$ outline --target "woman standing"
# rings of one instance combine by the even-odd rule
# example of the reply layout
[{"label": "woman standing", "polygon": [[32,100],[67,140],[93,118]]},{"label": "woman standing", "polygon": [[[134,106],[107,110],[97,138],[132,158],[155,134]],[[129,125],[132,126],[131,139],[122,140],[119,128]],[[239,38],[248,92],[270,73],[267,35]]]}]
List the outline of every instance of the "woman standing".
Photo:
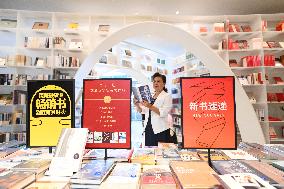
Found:
[{"label": "woman standing", "polygon": [[152,77],[153,87],[155,91],[153,97],[153,101],[150,103],[146,101],[142,101],[142,103],[135,102],[135,105],[140,113],[145,113],[145,121],[147,122],[145,130],[145,146],[157,146],[159,142],[170,142],[170,130],[168,122],[168,115],[172,107],[172,98],[165,87],[166,83],[166,76],[161,74],[157,72]]}]

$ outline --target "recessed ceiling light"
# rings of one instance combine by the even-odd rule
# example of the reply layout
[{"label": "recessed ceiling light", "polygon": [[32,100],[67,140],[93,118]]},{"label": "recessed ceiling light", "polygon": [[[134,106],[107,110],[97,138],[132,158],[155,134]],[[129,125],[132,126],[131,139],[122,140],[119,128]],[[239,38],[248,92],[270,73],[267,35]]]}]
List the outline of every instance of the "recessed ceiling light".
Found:
[{"label": "recessed ceiling light", "polygon": [[176,15],[180,14],[179,13],[178,9],[176,12]]}]

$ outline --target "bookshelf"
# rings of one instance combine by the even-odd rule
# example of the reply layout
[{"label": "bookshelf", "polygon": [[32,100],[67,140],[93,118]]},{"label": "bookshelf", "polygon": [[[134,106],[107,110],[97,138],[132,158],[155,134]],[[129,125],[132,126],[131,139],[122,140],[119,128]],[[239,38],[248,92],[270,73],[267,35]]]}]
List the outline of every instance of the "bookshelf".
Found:
[{"label": "bookshelf", "polygon": [[[10,19],[10,22],[4,22],[0,21],[0,74],[18,74],[35,76],[41,74],[57,79],[72,78],[84,60],[94,48],[111,34],[130,24],[146,21],[152,21],[168,23],[182,29],[195,34],[203,41],[207,44],[230,66],[231,59],[237,61],[238,67],[231,67],[233,72],[238,76],[261,72],[262,80],[266,82],[266,74],[268,77],[269,83],[249,85],[243,86],[248,95],[253,95],[256,100],[253,107],[264,110],[264,121],[261,122],[268,144],[270,140],[268,133],[269,127],[282,127],[268,121],[268,116],[277,114],[273,112],[275,108],[279,114],[284,112],[278,108],[283,101],[267,101],[267,93],[284,93],[284,85],[273,83],[273,77],[279,77],[283,79],[284,68],[279,59],[284,53],[284,48],[264,48],[262,42],[272,41],[279,42],[283,42],[284,31],[276,31],[275,27],[280,21],[284,19],[284,14],[275,14],[204,16],[170,15],[149,16],[145,15],[110,15],[102,15],[78,13],[48,12],[13,10],[0,10],[0,19]],[[131,47],[133,52],[131,56],[126,55],[123,51],[129,49],[125,43],[111,52],[106,52],[107,64],[99,63],[95,65],[94,72],[100,74],[118,69],[123,69],[135,73],[139,72],[149,79],[150,75],[157,70],[162,72],[167,70],[169,81],[182,76],[196,76],[202,74],[205,69],[204,68],[198,71],[185,66],[185,72],[173,74],[172,70],[188,64],[183,61],[176,61],[179,58],[165,55],[151,55],[152,60],[148,61],[146,57],[135,55],[135,47]],[[244,66],[244,57],[251,57],[260,57],[260,65],[252,67]],[[2,93],[12,92],[15,90],[26,90],[25,86],[17,85],[12,85],[8,86],[0,86]],[[12,58],[16,55],[22,55],[28,57],[29,61],[19,63]],[[44,29],[32,29],[35,22],[48,23],[48,27]],[[266,56],[273,56],[277,63],[273,66],[266,64]],[[71,59],[71,64],[59,61],[63,56],[67,60]],[[38,58],[45,60],[39,65],[35,65],[35,60]],[[157,63],[158,59],[165,59],[167,63],[164,65]],[[57,43],[53,42],[55,38],[65,39]],[[1,107],[0,112],[5,112],[5,108],[11,109],[11,107]],[[11,58],[10,62],[3,63],[3,59]],[[48,40],[48,46],[40,45]],[[228,48],[230,40],[234,48]],[[278,135],[280,140],[282,136],[279,130]],[[127,62],[132,62],[132,67],[129,66]],[[239,25],[240,31],[236,31]],[[146,53],[141,51],[138,54]],[[170,89],[175,87],[167,86]],[[175,64],[179,62],[180,66]],[[250,28],[243,26],[250,26]]]}]

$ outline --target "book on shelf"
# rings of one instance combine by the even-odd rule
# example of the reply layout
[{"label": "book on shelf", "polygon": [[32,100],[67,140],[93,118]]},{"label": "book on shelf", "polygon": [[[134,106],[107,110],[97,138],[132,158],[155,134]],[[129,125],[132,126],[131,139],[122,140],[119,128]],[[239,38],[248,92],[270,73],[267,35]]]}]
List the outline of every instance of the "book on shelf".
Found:
[{"label": "book on shelf", "polygon": [[214,23],[213,26],[214,32],[225,32],[225,23],[223,22],[216,22],[218,23]]},{"label": "book on shelf", "polygon": [[284,82],[281,77],[273,77],[273,78],[275,82],[275,84],[278,84],[283,85],[284,83]]},{"label": "book on shelf", "polygon": [[204,33],[208,32],[208,28],[205,26],[201,26],[200,25],[199,30],[200,33]]},{"label": "book on shelf", "polygon": [[0,94],[0,105],[11,105],[13,102],[13,92],[9,94]]},{"label": "book on shelf", "polygon": [[276,31],[284,31],[284,21],[281,21],[277,23],[275,27]]},{"label": "book on shelf", "polygon": [[284,42],[283,41],[279,41],[281,42],[278,42],[281,48],[284,48]]},{"label": "book on shelf", "polygon": [[242,65],[237,63],[237,60],[235,59],[230,59],[229,62],[229,66],[232,67],[242,67]]},{"label": "book on shelf", "polygon": [[0,175],[0,188],[4,188],[15,189],[23,188],[31,183],[35,181],[36,177],[35,178],[35,173],[31,172],[19,171],[14,171],[9,170],[2,172]]},{"label": "book on shelf", "polygon": [[256,37],[251,39],[250,40],[250,45],[248,45],[252,48],[250,49],[262,49],[262,45],[263,43],[262,38],[258,38]]},{"label": "book on shelf", "polygon": [[267,45],[268,43],[269,48],[281,48],[280,44],[278,42],[274,41],[266,41]]},{"label": "book on shelf", "polygon": [[243,32],[252,32],[252,30],[250,26],[251,25],[241,25],[241,28]]},{"label": "book on shelf", "polygon": [[62,49],[66,47],[66,40],[62,37],[54,37],[53,40],[53,44],[55,49]]},{"label": "book on shelf", "polygon": [[124,50],[125,54],[126,55],[131,57],[132,55],[132,54],[131,50],[127,49]]},{"label": "book on shelf", "polygon": [[81,39],[71,39],[69,45],[69,49],[72,49],[70,50],[75,49],[83,49],[83,40]]},{"label": "book on shelf", "polygon": [[67,28],[73,30],[75,30],[79,28],[79,23],[75,22],[70,22],[69,24],[68,22]]},{"label": "book on shelf", "polygon": [[244,188],[242,189],[257,188],[276,189],[276,188],[271,185],[267,182],[265,181],[261,178],[256,175],[248,173],[235,173],[231,174],[219,175],[220,178],[222,182],[223,183],[228,187],[232,189],[239,189]]},{"label": "book on shelf", "polygon": [[113,167],[114,165],[114,161],[110,160],[93,160],[89,162],[81,169],[75,174],[71,177],[70,181],[73,185],[73,183],[82,184],[92,184],[99,185],[107,176]]},{"label": "book on shelf", "polygon": [[132,64],[131,61],[126,60],[122,60],[122,62],[121,62],[123,67],[125,67],[132,68]]},{"label": "book on shelf", "polygon": [[239,24],[229,24],[229,32],[241,32]]},{"label": "book on shelf", "polygon": [[49,25],[49,23],[47,22],[34,22],[33,27],[32,25],[32,29],[48,29]]},{"label": "book on shelf", "polygon": [[100,24],[98,27],[98,31],[101,35],[102,34],[106,35],[110,30],[110,25],[108,24]]},{"label": "book on shelf", "polygon": [[17,20],[15,19],[1,18],[0,23],[0,27],[9,28],[16,28],[17,24]]}]

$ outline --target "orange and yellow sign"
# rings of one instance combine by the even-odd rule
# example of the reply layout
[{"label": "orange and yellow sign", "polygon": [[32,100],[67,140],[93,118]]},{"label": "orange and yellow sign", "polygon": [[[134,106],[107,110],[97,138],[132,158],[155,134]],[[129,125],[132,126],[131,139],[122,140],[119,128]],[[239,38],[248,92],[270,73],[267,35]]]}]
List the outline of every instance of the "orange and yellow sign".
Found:
[{"label": "orange and yellow sign", "polygon": [[235,113],[234,84],[234,76],[217,76],[215,77],[203,77],[181,78],[182,109],[182,122],[183,146],[184,148],[223,149],[232,149],[236,148],[236,136]]}]

